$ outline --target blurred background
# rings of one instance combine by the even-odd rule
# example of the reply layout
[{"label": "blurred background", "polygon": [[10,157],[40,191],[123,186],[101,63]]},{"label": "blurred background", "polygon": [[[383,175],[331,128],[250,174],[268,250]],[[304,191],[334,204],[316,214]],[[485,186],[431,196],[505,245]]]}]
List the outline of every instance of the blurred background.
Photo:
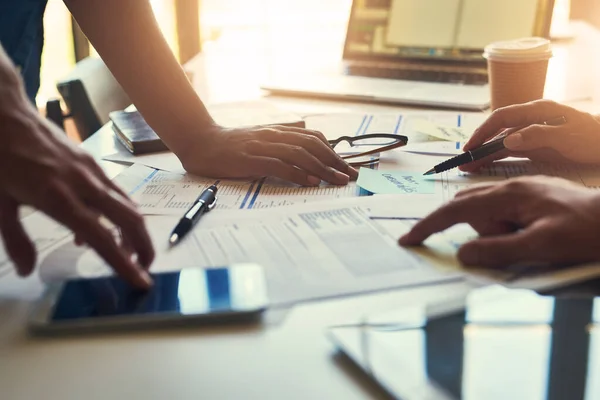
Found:
[{"label": "blurred background", "polygon": [[[341,58],[343,41],[351,4],[349,0],[156,0],[150,0],[158,22],[167,40],[178,59],[183,63],[196,53],[194,39],[180,37],[187,31],[193,31],[194,18],[185,11],[197,7],[199,30],[198,45],[205,51],[238,52],[242,55],[261,55],[276,53],[282,57],[288,55],[292,57],[300,51],[306,51],[326,57]],[[42,64],[41,86],[37,100],[38,105],[43,106],[48,98],[58,96],[55,85],[56,81],[69,72],[76,62],[76,54],[70,14],[61,0],[49,0],[45,19],[46,39]],[[178,19],[177,6],[182,16]],[[92,48],[90,54],[95,54]]]},{"label": "blurred background", "polygon": [[[317,57],[322,62],[341,58],[344,37],[352,0],[150,0],[158,22],[177,59],[183,64],[200,51],[237,55],[239,60],[244,60],[244,70],[248,73],[263,73],[266,66],[257,64],[273,56],[292,64],[309,63]],[[42,63],[41,88],[36,102],[42,109],[48,99],[58,97],[56,82],[70,71],[78,60],[96,54],[73,22],[68,11],[61,0],[49,0],[45,17],[46,39]],[[551,35],[558,39],[568,37],[568,19],[584,19],[600,28],[600,0],[555,0],[555,4]]]}]

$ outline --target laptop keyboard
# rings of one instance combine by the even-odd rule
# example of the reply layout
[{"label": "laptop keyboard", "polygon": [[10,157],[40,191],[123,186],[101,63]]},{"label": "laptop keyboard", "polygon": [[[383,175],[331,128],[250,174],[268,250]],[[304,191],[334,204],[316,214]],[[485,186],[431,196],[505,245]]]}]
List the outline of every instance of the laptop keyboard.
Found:
[{"label": "laptop keyboard", "polygon": [[475,85],[482,85],[488,83],[487,74],[484,72],[448,71],[442,71],[421,69],[403,68],[386,68],[362,65],[346,65],[346,71],[348,75],[363,76],[381,78],[404,80],[433,82],[448,83],[457,83]]}]

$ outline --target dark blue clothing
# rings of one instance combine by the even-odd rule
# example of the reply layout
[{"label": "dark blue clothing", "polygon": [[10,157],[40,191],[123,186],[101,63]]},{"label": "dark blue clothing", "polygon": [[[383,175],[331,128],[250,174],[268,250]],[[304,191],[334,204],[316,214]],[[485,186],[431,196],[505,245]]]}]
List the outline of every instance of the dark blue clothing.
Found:
[{"label": "dark blue clothing", "polygon": [[34,103],[40,84],[40,77],[41,57],[44,39],[43,22],[43,15],[45,11],[47,0],[0,0],[0,42],[11,59],[20,70],[25,84],[27,94]]}]

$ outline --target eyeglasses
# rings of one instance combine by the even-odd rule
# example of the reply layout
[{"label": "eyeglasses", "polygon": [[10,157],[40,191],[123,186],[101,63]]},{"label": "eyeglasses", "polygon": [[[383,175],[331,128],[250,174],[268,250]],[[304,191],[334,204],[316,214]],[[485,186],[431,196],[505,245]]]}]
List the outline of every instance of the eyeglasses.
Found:
[{"label": "eyeglasses", "polygon": [[[343,142],[347,142],[350,147],[369,147],[367,150],[359,152],[348,152],[338,153],[343,159],[347,160],[355,158],[359,158],[388,151],[406,145],[408,141],[407,137],[402,135],[381,133],[373,133],[356,136],[343,136],[333,140],[328,141],[332,148]],[[355,161],[348,162],[352,166],[364,166],[374,164],[379,162],[379,157],[373,157],[367,160]]]}]

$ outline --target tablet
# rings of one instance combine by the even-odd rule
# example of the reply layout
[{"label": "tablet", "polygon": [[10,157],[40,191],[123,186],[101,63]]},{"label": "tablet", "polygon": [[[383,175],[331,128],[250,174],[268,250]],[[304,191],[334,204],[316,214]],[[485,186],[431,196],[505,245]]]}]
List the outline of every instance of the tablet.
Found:
[{"label": "tablet", "polygon": [[600,399],[600,329],[600,299],[591,297],[560,297],[544,296],[528,290],[507,289],[498,285],[487,288],[475,290],[468,297],[443,304],[413,307],[368,317],[363,324],[331,327],[327,335],[345,355],[397,399]]}]

